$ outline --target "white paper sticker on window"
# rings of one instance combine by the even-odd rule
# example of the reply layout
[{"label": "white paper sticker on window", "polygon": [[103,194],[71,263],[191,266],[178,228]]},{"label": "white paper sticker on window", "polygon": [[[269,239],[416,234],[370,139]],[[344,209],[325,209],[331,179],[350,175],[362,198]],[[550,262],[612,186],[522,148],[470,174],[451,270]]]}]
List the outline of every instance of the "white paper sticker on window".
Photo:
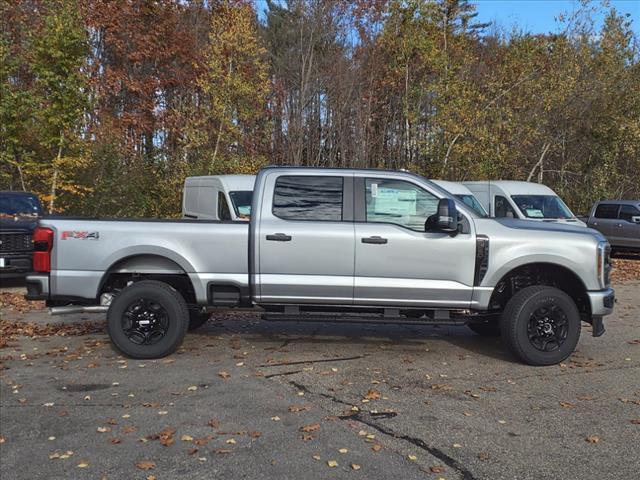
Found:
[{"label": "white paper sticker on window", "polygon": [[376,198],[378,195],[378,184],[374,183],[372,183],[371,186],[371,196],[372,198]]}]

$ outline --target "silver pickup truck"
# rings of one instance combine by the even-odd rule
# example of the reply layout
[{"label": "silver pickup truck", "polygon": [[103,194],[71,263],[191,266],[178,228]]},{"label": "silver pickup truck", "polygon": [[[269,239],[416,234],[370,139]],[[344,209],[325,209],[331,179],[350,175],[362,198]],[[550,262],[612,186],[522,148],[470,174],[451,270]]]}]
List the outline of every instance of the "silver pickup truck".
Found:
[{"label": "silver pickup truck", "polygon": [[265,320],[466,325],[479,335],[499,335],[517,357],[530,365],[549,365],[562,361],[575,350],[583,321],[591,324],[594,337],[604,333],[602,318],[613,310],[614,293],[609,284],[609,244],[594,230],[559,224],[545,224],[514,219],[481,218],[473,210],[430,181],[410,173],[395,171],[272,167],[261,170],[256,179],[250,222],[204,221],[42,219],[34,235],[36,273],[27,277],[28,299],[45,299],[54,313],[107,312],[109,335],[118,349],[132,358],[158,358],[176,351],[188,329],[202,325],[215,307],[252,307],[260,309]]}]

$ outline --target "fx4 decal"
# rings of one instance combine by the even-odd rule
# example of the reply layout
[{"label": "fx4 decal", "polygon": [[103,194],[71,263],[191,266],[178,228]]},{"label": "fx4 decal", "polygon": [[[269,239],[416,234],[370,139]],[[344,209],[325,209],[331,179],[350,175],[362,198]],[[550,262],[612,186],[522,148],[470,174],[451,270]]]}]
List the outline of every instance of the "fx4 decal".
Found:
[{"label": "fx4 decal", "polygon": [[61,231],[61,240],[71,239],[94,240],[99,240],[99,232],[95,231],[94,232],[84,231]]}]

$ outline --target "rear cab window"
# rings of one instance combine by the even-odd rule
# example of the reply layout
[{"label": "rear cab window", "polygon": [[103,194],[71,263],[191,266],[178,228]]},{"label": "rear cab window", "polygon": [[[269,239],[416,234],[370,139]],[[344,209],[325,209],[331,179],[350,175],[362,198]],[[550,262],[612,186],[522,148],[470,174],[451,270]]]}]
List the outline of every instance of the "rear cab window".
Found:
[{"label": "rear cab window", "polygon": [[342,176],[290,176],[286,175],[278,177],[275,184],[272,211],[273,215],[281,219],[290,220],[339,222],[343,220],[343,203],[344,181]]}]

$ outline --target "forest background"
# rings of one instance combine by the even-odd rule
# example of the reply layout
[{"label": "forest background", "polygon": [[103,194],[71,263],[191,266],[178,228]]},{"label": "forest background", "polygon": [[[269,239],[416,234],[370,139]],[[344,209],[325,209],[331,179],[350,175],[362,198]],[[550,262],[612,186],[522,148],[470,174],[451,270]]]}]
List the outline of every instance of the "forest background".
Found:
[{"label": "forest background", "polygon": [[558,18],[559,31],[552,34],[536,34],[479,23],[474,2],[457,0],[262,0],[258,4],[249,0],[0,0],[2,25],[0,41],[0,189],[36,191],[51,212],[97,216],[179,217],[182,185],[186,175],[253,173],[268,164],[407,169],[428,177],[453,180],[514,179],[538,181],[553,187],[576,212],[585,212],[595,200],[606,198],[640,198],[640,55],[637,28],[628,14],[619,13],[605,2],[582,2],[578,8]]}]

